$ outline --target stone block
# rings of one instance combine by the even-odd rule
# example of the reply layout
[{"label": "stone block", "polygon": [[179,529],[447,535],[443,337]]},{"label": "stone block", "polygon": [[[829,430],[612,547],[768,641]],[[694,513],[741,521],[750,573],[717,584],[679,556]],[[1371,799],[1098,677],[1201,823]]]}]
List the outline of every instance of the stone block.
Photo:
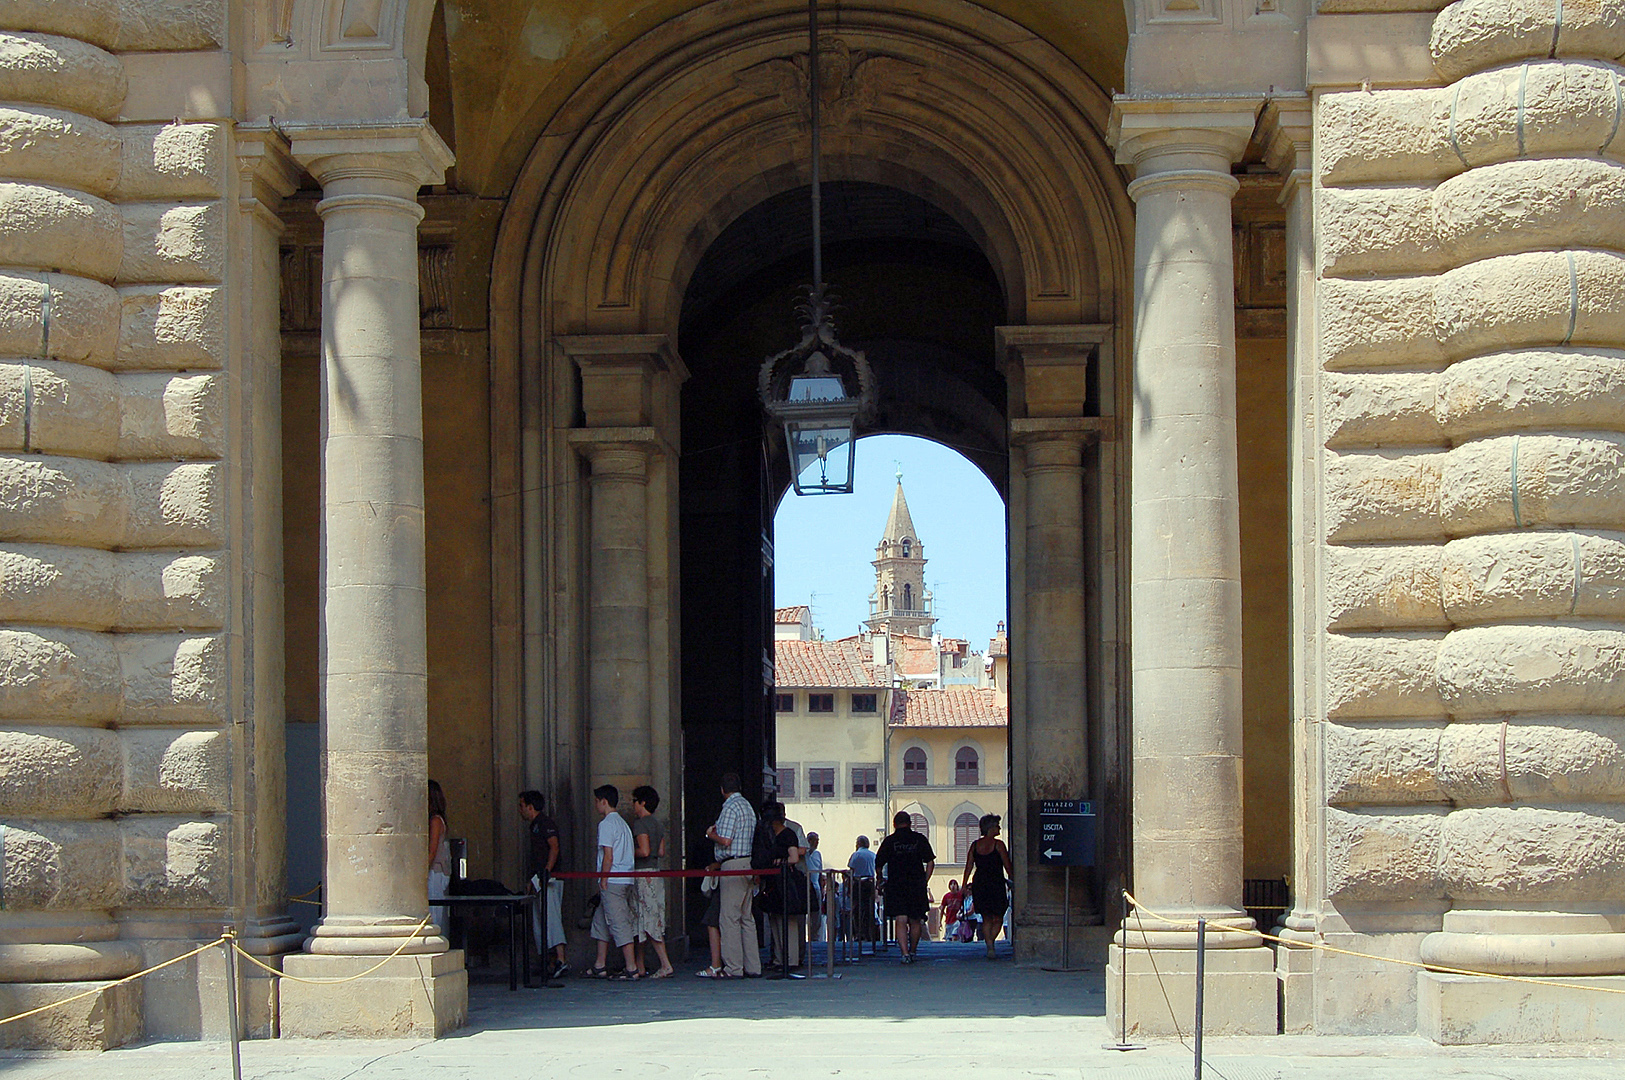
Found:
[{"label": "stone block", "polygon": [[0,451],[32,453],[39,452],[97,458],[115,456],[119,387],[110,374],[95,367],[51,361],[0,362]]},{"label": "stone block", "polygon": [[1423,368],[1441,365],[1446,357],[1433,328],[1435,319],[1434,280],[1427,278],[1400,278],[1372,281],[1323,278],[1317,283],[1317,313],[1321,322],[1321,361],[1329,369],[1405,366]]},{"label": "stone block", "polygon": [[1440,514],[1446,532],[1458,536],[1543,525],[1612,527],[1619,522],[1621,512],[1618,493],[1625,484],[1625,437],[1609,434],[1582,436],[1537,434],[1486,438],[1465,443],[1448,452],[1441,470]]},{"label": "stone block", "polygon": [[227,173],[226,152],[227,138],[224,126],[216,123],[172,123],[160,125],[132,125],[122,128],[123,154],[118,189],[120,200],[213,199],[222,197]]},{"label": "stone block", "polygon": [[1562,718],[1509,718],[1502,721],[1452,722],[1440,742],[1440,779],[1447,793],[1458,806],[1484,805],[1512,801],[1550,804],[1619,802],[1625,795],[1625,718],[1614,716],[1577,716]]},{"label": "stone block", "polygon": [[118,209],[101,198],[86,193],[40,184],[0,182],[0,263],[12,267],[64,272],[105,281],[111,280],[118,269],[124,243]]},{"label": "stone block", "polygon": [[1618,714],[1625,711],[1625,629],[1557,625],[1496,625],[1464,628],[1449,633],[1437,653],[1437,689],[1452,715],[1459,718],[1497,716],[1509,713],[1570,714]]},{"label": "stone block", "polygon": [[1437,418],[1457,439],[1527,428],[1557,427],[1605,430],[1618,427],[1625,408],[1625,351],[1563,348],[1496,352],[1459,361],[1440,375],[1437,385]]},{"label": "stone block", "polygon": [[127,524],[121,546],[132,548],[209,548],[223,545],[225,538],[223,477],[220,465],[199,463],[140,463],[125,466],[131,489]]},{"label": "stone block", "polygon": [[121,719],[124,723],[214,725],[226,721],[227,651],[225,639],[215,635],[127,634],[116,638],[124,685]]},{"label": "stone block", "polygon": [[[283,978],[280,990],[280,1025],[282,1037],[436,1038],[462,1026],[467,1020],[467,975],[461,950],[424,955],[406,955],[387,960],[382,968],[355,981],[318,985]],[[358,975],[380,963],[377,957],[291,954],[283,958],[283,972],[296,978],[336,980]]]},{"label": "stone block", "polygon": [[118,269],[118,279],[124,283],[212,283],[222,281],[225,272],[227,235],[223,203],[213,201],[201,203],[131,203],[120,206],[123,217],[123,257]]},{"label": "stone block", "polygon": [[137,907],[205,908],[223,906],[229,901],[230,860],[225,826],[220,822],[144,816],[127,817],[120,822],[123,848],[122,867],[125,904]]},{"label": "stone block", "polygon": [[1389,451],[1328,453],[1323,460],[1324,510],[1327,539],[1334,543],[1444,539],[1439,517],[1441,473],[1447,463],[1444,451]]},{"label": "stone block", "polygon": [[1439,867],[1448,894],[1452,899],[1473,901],[1478,906],[1510,902],[1561,905],[1610,903],[1625,890],[1625,807],[1593,806],[1552,809],[1529,806],[1462,808],[1445,816],[1439,832]]},{"label": "stone block", "polygon": [[115,119],[128,86],[121,60],[99,47],[73,38],[34,32],[0,31],[0,100],[56,106],[103,120]]},{"label": "stone block", "polygon": [[226,300],[223,290],[213,287],[187,286],[142,286],[121,287],[117,292],[123,309],[118,324],[117,365],[121,370],[219,369],[224,363]]},{"label": "stone block", "polygon": [[122,553],[59,545],[18,544],[0,546],[0,621],[41,625],[62,625],[121,630],[209,630],[221,627],[225,600],[220,557],[206,554]]},{"label": "stone block", "polygon": [[1435,222],[1434,189],[1420,186],[1386,186],[1354,189],[1320,188],[1316,201],[1318,263],[1323,274],[1334,277],[1353,277],[1376,274],[1425,273],[1442,271],[1449,265]]},{"label": "stone block", "polygon": [[1420,628],[1444,628],[1450,624],[1441,600],[1441,558],[1444,551],[1437,545],[1374,545],[1370,546],[1327,546],[1324,557],[1324,595],[1328,629],[1340,631]]},{"label": "stone block", "polygon": [[117,48],[121,0],[82,0],[72,5],[64,5],[53,0],[11,0],[6,11],[6,27],[14,29],[69,36],[110,48]]},{"label": "stone block", "polygon": [[1323,1],[1318,14],[1307,20],[1307,86],[1415,86],[1438,82],[1426,43],[1433,18],[1423,9],[1435,5],[1438,0],[1331,0],[1339,6],[1335,10]]},{"label": "stone block", "polygon": [[124,787],[120,810],[165,813],[204,813],[230,809],[230,740],[226,732],[218,730],[128,729],[120,733],[124,752]]},{"label": "stone block", "polygon": [[1327,447],[1369,447],[1391,445],[1442,445],[1446,439],[1437,414],[1439,376],[1427,372],[1347,374],[1327,373],[1320,383],[1324,414],[1322,430]]},{"label": "stone block", "polygon": [[1324,730],[1323,752],[1328,804],[1335,805],[1393,805],[1448,802],[1439,774],[1439,743],[1447,727],[1443,721],[1429,723],[1401,723],[1352,726],[1327,724]]},{"label": "stone block", "polygon": [[1398,901],[1443,899],[1446,889],[1439,873],[1440,837],[1445,816],[1444,808],[1389,809],[1382,812],[1355,812],[1329,808],[1326,812],[1326,877],[1328,897],[1337,901]]},{"label": "stone block", "polygon": [[[107,367],[113,360],[118,332],[118,296],[111,287],[100,282],[64,274],[18,271],[0,271],[0,352],[15,357],[39,357]],[[45,312],[50,311],[50,333],[45,333]]]},{"label": "stone block", "polygon": [[12,1015],[98,989],[94,995],[54,1009],[27,1020],[0,1026],[0,1047],[11,1049],[107,1050],[141,1038],[144,1028],[140,985],[136,984],[111,985],[68,981],[64,983],[0,983],[0,1015]]},{"label": "stone block", "polygon": [[0,628],[0,682],[7,690],[0,698],[0,718],[35,723],[60,719],[81,723],[112,722],[119,717],[122,695],[122,677],[113,641],[106,635],[67,629],[56,630]]},{"label": "stone block", "polygon": [[13,180],[53,184],[67,180],[80,189],[106,198],[119,178],[121,146],[120,134],[109,125],[76,113],[43,107],[23,108],[0,105],[0,173]]},{"label": "stone block", "polygon": [[[1106,974],[1107,1016],[1111,1031],[1120,1031],[1125,1004],[1127,1011],[1127,1030],[1130,1037],[1189,1035],[1195,1030],[1195,949],[1127,949],[1112,945]],[[1204,962],[1204,1035],[1260,1035],[1278,1033],[1278,987],[1274,967],[1274,955],[1269,948],[1207,949]]]},{"label": "stone block", "polygon": [[1371,719],[1444,717],[1447,705],[1440,695],[1436,674],[1438,653],[1445,636],[1439,633],[1415,631],[1406,633],[1370,634],[1330,634],[1325,638],[1323,674],[1325,715],[1330,719]]},{"label": "stone block", "polygon": [[96,816],[112,812],[118,804],[122,767],[118,733],[98,728],[51,727],[0,731],[0,804],[5,806],[8,814],[49,817]]},{"label": "stone block", "polygon": [[207,373],[178,375],[138,372],[119,375],[119,433],[116,453],[121,459],[158,458],[190,458],[219,459],[225,452],[225,424],[224,379],[221,375]]},{"label": "stone block", "polygon": [[[1433,191],[1430,224],[1440,249],[1457,263],[1540,249],[1603,248],[1625,228],[1625,164],[1605,159],[1575,157],[1537,160],[1518,160],[1477,167],[1443,182]],[[1410,263],[1396,261],[1395,266],[1409,268]]]},{"label": "stone block", "polygon": [[1429,47],[1439,74],[1452,81],[1473,72],[1518,60],[1543,59],[1549,56],[1616,57],[1625,54],[1625,22],[1615,5],[1604,3],[1570,4],[1562,17],[1561,33],[1557,32],[1558,8],[1544,0],[1459,0],[1443,10],[1434,22]]},{"label": "stone block", "polygon": [[1625,1040],[1625,992],[1625,976],[1573,976],[1552,980],[1563,985],[1544,986],[1478,977],[1422,972],[1417,975],[1418,1034],[1446,1045],[1611,1042]]},{"label": "stone block", "polygon": [[8,909],[65,911],[107,909],[116,906],[121,899],[120,838],[117,825],[111,821],[8,821],[4,859],[4,888]]}]

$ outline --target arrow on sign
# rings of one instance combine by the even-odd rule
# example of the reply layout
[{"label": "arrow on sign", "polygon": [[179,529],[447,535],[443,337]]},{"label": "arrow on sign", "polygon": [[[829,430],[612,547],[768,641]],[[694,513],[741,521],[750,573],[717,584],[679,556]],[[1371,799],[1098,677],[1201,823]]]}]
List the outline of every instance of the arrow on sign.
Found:
[{"label": "arrow on sign", "polygon": [[1050,858],[1052,859],[1061,856],[1064,852],[1051,849],[1046,849],[1042,853],[1046,858]]}]

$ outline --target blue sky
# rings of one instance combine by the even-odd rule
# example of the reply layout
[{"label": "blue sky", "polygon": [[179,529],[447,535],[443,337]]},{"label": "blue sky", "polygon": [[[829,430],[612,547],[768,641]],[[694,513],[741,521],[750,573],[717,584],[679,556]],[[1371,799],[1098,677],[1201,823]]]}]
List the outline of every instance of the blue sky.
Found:
[{"label": "blue sky", "polygon": [[930,441],[905,435],[868,436],[858,442],[854,491],[851,495],[799,496],[789,491],[780,503],[775,520],[776,606],[811,604],[815,623],[830,639],[854,634],[868,614],[868,598],[875,582],[871,561],[892,504],[899,464],[910,512],[927,557],[925,580],[934,593],[938,633],[970,640],[972,649],[984,650],[998,620],[1006,619],[1005,505],[984,475],[955,451]]}]

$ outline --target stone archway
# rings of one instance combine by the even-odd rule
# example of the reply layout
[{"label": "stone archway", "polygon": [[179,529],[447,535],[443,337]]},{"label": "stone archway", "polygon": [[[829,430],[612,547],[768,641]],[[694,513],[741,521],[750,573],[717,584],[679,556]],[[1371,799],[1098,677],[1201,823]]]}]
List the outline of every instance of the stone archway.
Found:
[{"label": "stone archway", "polygon": [[[497,608],[515,613],[497,632],[497,721],[523,749],[498,785],[539,778],[570,806],[592,782],[649,782],[673,792],[683,771],[676,624],[681,607],[675,522],[679,388],[688,374],[676,350],[682,296],[704,252],[747,209],[807,182],[806,124],[799,109],[805,14],[799,8],[744,15],[719,2],[680,16],[618,54],[582,86],[539,139],[514,188],[498,239],[492,279]],[[1105,141],[1110,99],[1062,54],[980,7],[958,0],[932,0],[912,13],[845,7],[820,56],[829,97],[825,172],[834,180],[884,185],[922,199],[951,216],[985,253],[1002,289],[1007,322],[994,346],[1008,392],[1013,671],[1013,839],[1022,842],[1026,798],[1096,794],[1125,807],[1124,617],[1111,583],[1121,572],[1126,466],[1111,439],[1127,373],[1113,359],[1125,344],[1128,199]],[[1025,891],[1033,926],[1059,917],[1059,886],[1037,873]]]}]

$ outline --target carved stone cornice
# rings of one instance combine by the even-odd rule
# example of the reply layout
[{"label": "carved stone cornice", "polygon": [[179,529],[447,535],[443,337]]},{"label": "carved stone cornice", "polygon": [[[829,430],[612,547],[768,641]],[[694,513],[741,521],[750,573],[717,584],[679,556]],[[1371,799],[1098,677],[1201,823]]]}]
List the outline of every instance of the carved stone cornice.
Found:
[{"label": "carved stone cornice", "polygon": [[1240,158],[1254,135],[1263,98],[1250,96],[1217,98],[1132,98],[1121,96],[1114,99],[1108,139],[1115,149],[1117,164],[1133,166],[1143,176],[1149,171],[1179,170],[1184,171],[1221,171],[1220,164],[1227,166]]}]

